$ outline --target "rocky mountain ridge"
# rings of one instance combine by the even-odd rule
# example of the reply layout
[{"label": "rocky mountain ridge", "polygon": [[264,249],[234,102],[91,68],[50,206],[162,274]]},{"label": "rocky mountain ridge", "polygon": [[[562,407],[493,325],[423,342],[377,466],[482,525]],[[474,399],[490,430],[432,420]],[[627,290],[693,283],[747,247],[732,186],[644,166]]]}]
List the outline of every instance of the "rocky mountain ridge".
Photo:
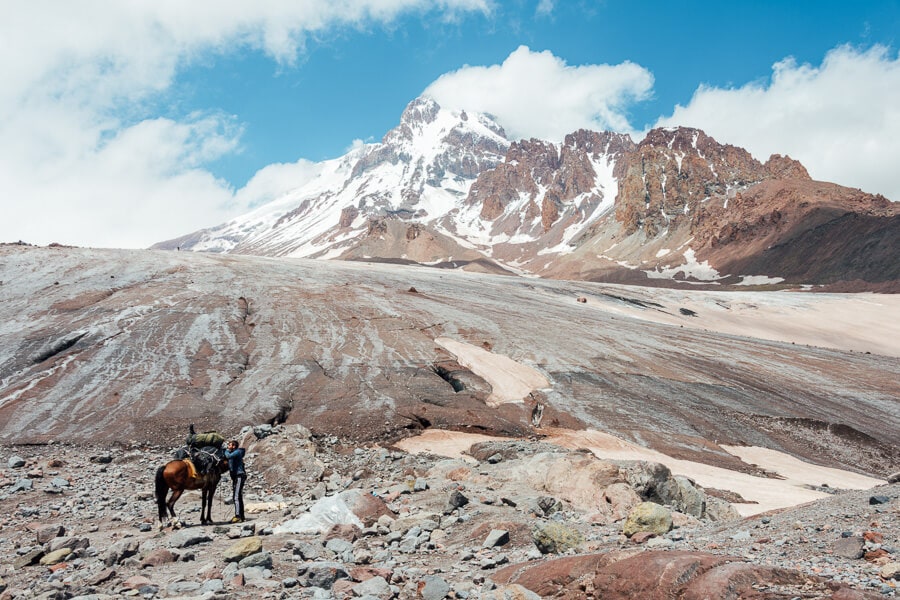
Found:
[{"label": "rocky mountain ridge", "polygon": [[[653,129],[637,144],[628,135],[577,130],[559,144],[535,139],[512,141],[489,115],[444,110],[429,98],[411,101],[396,127],[378,143],[358,148],[339,159],[321,164],[319,177],[279,199],[229,223],[160,244],[154,247],[281,256],[398,261],[495,272],[525,273],[556,278],[619,281],[667,286],[686,281],[723,285],[768,283],[829,284],[859,280],[869,287],[891,291],[899,279],[898,207],[884,198],[833,184],[812,181],[800,162],[775,154],[762,164],[741,148],[718,142],[698,129],[682,128]],[[816,247],[825,244],[828,251],[816,255]]]}]

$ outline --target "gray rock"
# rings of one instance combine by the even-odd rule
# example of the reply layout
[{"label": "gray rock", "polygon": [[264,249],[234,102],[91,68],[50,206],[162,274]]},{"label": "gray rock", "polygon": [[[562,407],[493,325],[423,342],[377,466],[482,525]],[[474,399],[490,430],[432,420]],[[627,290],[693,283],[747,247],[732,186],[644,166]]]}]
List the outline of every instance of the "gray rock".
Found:
[{"label": "gray rock", "polygon": [[8,467],[13,469],[18,468],[24,467],[26,463],[25,459],[17,455],[13,455],[7,460]]},{"label": "gray rock", "polygon": [[183,548],[212,541],[212,538],[206,534],[193,528],[179,530],[170,536],[168,543],[169,547],[179,548]]},{"label": "gray rock", "polygon": [[68,547],[74,550],[83,550],[90,547],[90,539],[86,537],[58,537],[60,538],[55,538],[46,544],[46,551],[54,551],[60,548]]},{"label": "gray rock", "polygon": [[324,561],[312,563],[303,567],[305,570],[306,586],[311,587],[316,587],[330,590],[334,583],[339,579],[349,579],[349,575],[341,563]]},{"label": "gray rock", "polygon": [[663,548],[669,548],[674,546],[675,542],[670,539],[659,537],[652,537],[645,543],[645,547],[649,549],[656,548],[658,549]]},{"label": "gray rock", "polygon": [[352,553],[353,549],[353,544],[346,540],[338,538],[334,538],[327,541],[324,547],[335,554],[343,554],[348,552]]},{"label": "gray rock", "polygon": [[287,588],[291,588],[295,587],[300,584],[298,579],[291,577],[289,577],[282,580],[283,587]]},{"label": "gray rock", "polygon": [[501,586],[495,589],[486,591],[481,596],[483,600],[541,600],[540,596],[524,587],[518,584],[513,584],[509,585]]},{"label": "gray rock", "polygon": [[274,433],[272,425],[268,424],[261,424],[253,427],[253,431],[254,435],[257,439],[262,439],[271,435]]},{"label": "gray rock", "polygon": [[427,481],[423,478],[417,478],[414,483],[413,487],[413,491],[418,492],[424,491],[430,488],[429,487]]},{"label": "gray rock", "polygon": [[660,463],[645,461],[622,461],[621,470],[625,476],[627,482],[643,499],[660,499],[659,492],[667,481],[672,477],[670,469]]},{"label": "gray rock", "polygon": [[215,593],[220,592],[224,590],[224,583],[222,579],[215,578],[217,579],[211,579],[204,582],[201,587],[200,590],[204,592],[210,592]]},{"label": "gray rock", "polygon": [[437,576],[431,575],[423,578],[424,585],[421,590],[421,597],[425,600],[441,600],[449,594],[451,587],[443,578]]},{"label": "gray rock", "polygon": [[256,581],[266,580],[272,576],[272,571],[263,567],[257,566],[252,566],[238,569],[238,573],[242,574],[246,580],[258,580]]},{"label": "gray rock", "polygon": [[18,570],[30,565],[36,564],[45,554],[42,548],[38,547],[26,552],[14,559],[13,564],[14,568]]},{"label": "gray rock", "polygon": [[842,537],[835,541],[833,548],[834,555],[850,559],[858,559],[863,557],[865,549],[865,539],[861,536],[853,536],[851,537]]},{"label": "gray rock", "polygon": [[169,595],[183,595],[200,590],[201,586],[200,582],[188,581],[176,581],[166,586],[166,593]]},{"label": "gray rock", "polygon": [[55,477],[50,481],[50,485],[57,488],[66,488],[70,487],[70,483],[67,479],[60,477]]},{"label": "gray rock", "polygon": [[120,563],[125,559],[137,554],[140,544],[137,539],[126,539],[115,543],[107,549],[103,556],[103,561],[107,568]]},{"label": "gray rock", "polygon": [[23,478],[16,481],[16,482],[10,489],[10,493],[13,493],[21,491],[29,491],[33,489],[33,481],[27,478]]},{"label": "gray rock", "polygon": [[393,595],[390,585],[383,577],[377,576],[366,580],[356,585],[352,588],[354,594],[358,596],[373,596],[385,600],[390,599]]},{"label": "gray rock", "polygon": [[717,522],[723,522],[741,519],[741,515],[737,511],[730,503],[722,499],[710,496],[706,496],[706,507],[704,517],[710,521]]},{"label": "gray rock", "polygon": [[239,561],[238,566],[240,569],[244,569],[252,567],[260,567],[266,569],[271,569],[273,564],[273,560],[272,556],[269,552],[263,551],[248,556]]},{"label": "gray rock", "polygon": [[454,490],[450,495],[448,503],[450,507],[455,508],[459,508],[468,504],[470,500],[458,490]]},{"label": "gray rock", "polygon": [[305,560],[315,560],[324,558],[325,554],[324,546],[318,542],[309,542],[301,540],[293,541],[293,554],[299,556]]},{"label": "gray rock", "polygon": [[36,532],[36,539],[39,544],[44,544],[55,538],[65,535],[65,528],[60,525],[48,525],[39,528]]},{"label": "gray rock", "polygon": [[415,552],[419,545],[418,538],[412,537],[405,537],[400,543],[398,549],[402,552],[408,554]]},{"label": "gray rock", "polygon": [[487,536],[482,545],[483,548],[491,548],[504,545],[509,542],[510,539],[508,531],[504,530],[494,529]]},{"label": "gray rock", "polygon": [[705,515],[706,508],[706,501],[705,494],[695,487],[691,480],[683,476],[675,476],[662,485],[659,495],[663,501],[677,511],[699,518]]}]

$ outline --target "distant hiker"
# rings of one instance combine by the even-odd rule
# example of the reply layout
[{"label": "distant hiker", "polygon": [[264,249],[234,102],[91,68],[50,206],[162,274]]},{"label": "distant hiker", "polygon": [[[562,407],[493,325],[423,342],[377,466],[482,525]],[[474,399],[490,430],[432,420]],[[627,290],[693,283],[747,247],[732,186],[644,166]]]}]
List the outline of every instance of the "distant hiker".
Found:
[{"label": "distant hiker", "polygon": [[243,522],[245,520],[244,513],[244,504],[242,494],[246,476],[243,458],[244,460],[245,450],[241,448],[236,440],[232,440],[228,442],[225,452],[225,456],[228,461],[230,475],[232,482],[234,507],[235,515],[230,522],[235,523]]}]

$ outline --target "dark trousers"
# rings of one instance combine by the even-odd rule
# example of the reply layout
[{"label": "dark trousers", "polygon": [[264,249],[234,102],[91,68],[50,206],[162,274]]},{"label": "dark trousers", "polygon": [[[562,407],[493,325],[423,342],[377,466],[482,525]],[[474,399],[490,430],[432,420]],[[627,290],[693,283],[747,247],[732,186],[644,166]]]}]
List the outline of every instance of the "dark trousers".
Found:
[{"label": "dark trousers", "polygon": [[235,516],[244,519],[244,514],[243,489],[246,478],[246,474],[231,474],[233,493],[233,497]]}]

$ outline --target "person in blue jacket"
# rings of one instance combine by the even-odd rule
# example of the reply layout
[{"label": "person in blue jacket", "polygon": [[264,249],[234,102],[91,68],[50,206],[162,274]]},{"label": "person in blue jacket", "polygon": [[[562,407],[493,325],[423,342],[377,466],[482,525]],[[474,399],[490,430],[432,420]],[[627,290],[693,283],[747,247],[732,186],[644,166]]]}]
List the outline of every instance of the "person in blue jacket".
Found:
[{"label": "person in blue jacket", "polygon": [[232,482],[235,515],[230,522],[235,523],[243,522],[245,519],[244,514],[243,489],[246,478],[246,473],[244,465],[244,460],[245,450],[241,448],[236,440],[232,440],[227,443],[227,448],[224,454],[228,461],[229,465],[229,471]]}]

